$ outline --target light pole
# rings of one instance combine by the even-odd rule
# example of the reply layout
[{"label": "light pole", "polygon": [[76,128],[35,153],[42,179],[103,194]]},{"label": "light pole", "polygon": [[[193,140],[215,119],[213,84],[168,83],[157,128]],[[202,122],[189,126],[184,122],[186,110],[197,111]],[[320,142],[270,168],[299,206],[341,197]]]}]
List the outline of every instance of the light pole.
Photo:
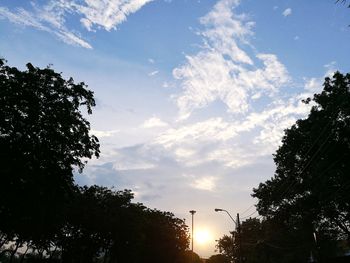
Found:
[{"label": "light pole", "polygon": [[[239,243],[239,262],[242,263],[242,254],[241,241],[240,226],[239,217],[239,213],[237,213],[237,221],[235,221],[231,215],[227,210],[219,208],[214,208],[215,212],[226,212],[227,214],[231,219],[234,223],[236,227],[238,233]],[[232,238],[233,247],[234,249],[234,235]],[[233,231],[232,234],[234,233]]]},{"label": "light pole", "polygon": [[190,210],[189,212],[191,213],[192,217],[192,237],[191,235],[192,239],[192,254],[193,252],[193,242],[194,238],[193,240],[194,228],[194,214],[197,212],[194,210]]},{"label": "light pole", "polygon": [[215,212],[222,212],[220,211],[226,212],[231,219],[234,223],[236,226],[237,228],[237,223],[230,214],[227,210],[218,208],[215,208]]}]

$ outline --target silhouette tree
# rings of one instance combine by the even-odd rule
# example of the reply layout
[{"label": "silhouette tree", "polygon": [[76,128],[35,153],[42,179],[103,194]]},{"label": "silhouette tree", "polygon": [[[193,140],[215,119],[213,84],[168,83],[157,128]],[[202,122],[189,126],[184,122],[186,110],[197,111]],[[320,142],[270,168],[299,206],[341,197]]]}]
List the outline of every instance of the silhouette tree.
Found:
[{"label": "silhouette tree", "polygon": [[218,255],[214,255],[210,256],[206,262],[209,263],[228,263],[230,262],[229,258],[224,255],[220,254],[216,254]]},{"label": "silhouette tree", "polygon": [[257,206],[259,213],[268,218],[279,218],[279,220],[299,229],[303,229],[310,242],[314,241],[314,232],[321,236],[330,236],[329,233],[337,233],[337,238],[345,238],[350,240],[350,161],[350,74],[343,74],[336,72],[333,77],[325,79],[323,92],[303,102],[313,104],[308,118],[297,121],[292,127],[286,130],[280,147],[274,156],[274,160],[277,166],[274,177],[261,184],[254,191],[253,196],[259,199]]},{"label": "silhouette tree", "polygon": [[12,240],[17,248],[29,241],[39,249],[50,247],[50,241],[63,225],[65,205],[73,192],[73,170],[76,166],[81,172],[85,165],[84,159],[99,155],[99,147],[98,140],[94,135],[89,135],[90,125],[81,112],[82,106],[86,107],[88,115],[92,113],[92,108],[95,104],[92,91],[87,90],[85,83],[74,83],[72,78],[65,80],[61,75],[50,68],[39,69],[28,62],[26,71],[21,71],[14,67],[7,66],[4,60],[0,58],[0,204],[0,227],[1,245]]},{"label": "silhouette tree", "polygon": [[197,253],[191,251],[191,250],[187,250],[183,252],[181,257],[176,261],[172,261],[174,262],[179,263],[201,263],[203,262],[200,257]]},{"label": "silhouette tree", "polygon": [[95,262],[99,260],[103,262],[182,262],[184,252],[188,246],[188,230],[183,220],[176,218],[170,213],[147,208],[139,203],[132,203],[133,194],[129,190],[119,191],[113,191],[107,188],[98,186],[85,187],[80,187],[73,200],[68,215],[68,221],[57,243],[61,250],[62,258],[64,262]]},{"label": "silhouette tree", "polygon": [[[247,263],[270,262],[268,263],[302,262],[306,262],[310,254],[311,245],[304,240],[303,229],[294,228],[290,225],[275,219],[261,220],[254,218],[250,218],[242,222],[241,227],[241,250],[243,262]],[[233,245],[231,237],[225,235],[220,239],[218,241],[217,248],[219,248],[219,252],[230,262],[239,262],[240,254],[238,241],[235,237]],[[236,231],[232,233],[234,237],[238,236]]]},{"label": "silhouette tree", "polygon": [[221,255],[223,255],[231,261],[238,257],[237,253],[233,238],[232,236],[225,235],[218,240],[217,241],[216,248]]}]

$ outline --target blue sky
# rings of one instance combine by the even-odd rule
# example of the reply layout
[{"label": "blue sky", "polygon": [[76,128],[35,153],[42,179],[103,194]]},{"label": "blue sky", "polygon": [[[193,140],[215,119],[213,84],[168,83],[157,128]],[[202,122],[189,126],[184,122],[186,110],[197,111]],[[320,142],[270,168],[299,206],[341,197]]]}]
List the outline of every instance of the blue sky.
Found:
[{"label": "blue sky", "polygon": [[349,72],[350,14],[346,6],[330,0],[270,0],[264,1],[240,0],[93,0],[27,1],[1,0],[0,5],[0,55],[8,60],[9,64],[23,69],[27,61],[42,67],[51,64],[66,77],[72,76],[76,81],[85,81],[95,93],[97,105],[91,118],[92,131],[101,141],[101,159],[90,161],[83,174],[75,177],[80,184],[100,184],[118,189],[130,188],[135,192],[136,200],[143,202],[148,206],[170,211],[190,222],[189,210],[196,209],[196,229],[210,232],[211,242],[195,246],[195,251],[204,257],[214,253],[214,241],[234,227],[225,214],[215,214],[214,207],[225,208],[233,214],[240,212],[242,217],[256,214],[253,205],[255,201],[250,196],[252,188],[273,175],[274,167],[272,156],[279,144],[284,131],[299,118],[306,117],[310,108],[299,101],[321,90],[323,78],[336,70]]}]

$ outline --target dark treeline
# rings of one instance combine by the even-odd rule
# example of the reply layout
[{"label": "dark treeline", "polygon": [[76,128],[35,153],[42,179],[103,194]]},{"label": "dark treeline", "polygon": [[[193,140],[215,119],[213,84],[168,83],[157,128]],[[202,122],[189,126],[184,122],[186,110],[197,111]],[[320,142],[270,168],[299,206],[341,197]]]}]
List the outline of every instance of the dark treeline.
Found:
[{"label": "dark treeline", "polygon": [[[49,222],[58,224],[57,230],[53,232],[46,232],[46,222],[34,232],[29,224],[24,223],[25,232],[13,228],[7,229],[2,229],[1,241],[3,245],[1,252],[3,262],[9,261],[16,262],[149,262],[185,262],[186,255],[185,251],[188,245],[187,227],[182,220],[175,218],[173,214],[148,208],[139,203],[131,203],[133,196],[129,190],[119,191],[113,191],[104,187],[94,186],[88,187],[76,187],[71,200],[64,209],[64,217],[62,221]],[[30,231],[39,238],[28,237]],[[23,217],[28,216],[22,213]]]},{"label": "dark treeline", "polygon": [[256,207],[259,214],[259,218],[250,218],[242,223],[240,236],[237,231],[233,233],[233,240],[231,235],[224,236],[217,242],[217,248],[225,257],[221,257],[221,262],[229,262],[232,258],[238,263],[241,254],[244,262],[280,262],[308,262],[312,261],[323,262],[343,262],[341,257],[350,252],[350,74],[343,74],[336,72],[333,77],[325,79],[323,91],[303,101],[307,104],[311,104],[311,110],[307,118],[298,120],[293,126],[286,130],[281,145],[274,156],[276,167],[275,175],[271,178],[254,189],[252,196],[258,199]]},{"label": "dark treeline", "polygon": [[88,90],[84,83],[74,83],[73,79],[66,80],[50,68],[41,69],[27,63],[27,70],[21,71],[16,68],[7,66],[5,61],[0,58],[0,262],[114,262],[188,262],[193,257],[187,250],[189,242],[187,227],[183,220],[177,218],[171,213],[148,208],[141,204],[132,202],[133,195],[129,190],[115,191],[101,186],[81,187],[75,185],[73,178],[74,169],[82,171],[86,160],[94,156],[98,157],[100,152],[98,139],[89,133],[90,125],[81,111],[83,107],[90,115],[95,104],[92,92]]}]

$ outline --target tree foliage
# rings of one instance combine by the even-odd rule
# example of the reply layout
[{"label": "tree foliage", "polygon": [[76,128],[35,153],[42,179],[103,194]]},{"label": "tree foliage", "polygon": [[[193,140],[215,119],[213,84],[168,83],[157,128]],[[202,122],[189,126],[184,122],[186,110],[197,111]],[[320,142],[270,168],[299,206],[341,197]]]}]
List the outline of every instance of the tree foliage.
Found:
[{"label": "tree foliage", "polygon": [[[305,233],[305,229],[301,228],[297,228],[283,222],[278,219],[273,218],[260,220],[255,218],[250,218],[242,222],[241,229],[241,239],[237,237],[238,233],[234,230],[233,235],[234,239],[232,244],[232,238],[226,235],[219,239],[217,246],[223,258],[226,258],[227,262],[239,262],[240,255],[244,263],[261,263],[265,262],[274,263],[282,263],[307,262],[310,256],[310,252],[314,247],[314,243]],[[320,249],[325,256],[324,258],[334,256],[338,251],[333,242],[319,243]],[[242,255],[239,254],[241,250]],[[241,244],[238,241],[241,240]]]},{"label": "tree foliage", "polygon": [[92,91],[87,90],[84,83],[74,83],[72,78],[66,80],[58,73],[49,68],[42,69],[35,67],[29,63],[26,71],[21,71],[16,68],[7,66],[4,60],[0,60],[0,187],[0,230],[10,236],[16,236],[21,239],[40,243],[54,233],[61,225],[64,203],[68,200],[73,188],[73,167],[84,168],[83,158],[89,158],[99,155],[99,146],[97,137],[89,135],[90,124],[84,117],[81,111],[81,106],[85,106],[89,115],[95,105]]},{"label": "tree foliage", "polygon": [[188,246],[188,230],[183,220],[178,219],[171,213],[148,208],[139,203],[132,203],[133,194],[129,190],[119,191],[113,191],[107,188],[98,186],[85,187],[80,188],[73,202],[70,210],[69,219],[57,244],[62,248],[62,259],[66,262],[94,262],[99,259],[105,262],[181,262],[184,256],[183,254]]},{"label": "tree foliage", "polygon": [[187,262],[189,240],[188,229],[184,221],[176,217],[171,213],[148,208],[141,204],[132,202],[133,196],[131,190],[117,191],[99,186],[75,186],[73,178],[73,172],[75,168],[82,172],[86,159],[99,156],[99,146],[98,139],[89,133],[90,125],[81,109],[85,107],[90,115],[95,104],[92,92],[86,89],[85,83],[74,83],[73,79],[66,80],[50,68],[40,69],[28,63],[26,71],[21,71],[16,68],[7,66],[4,60],[0,60],[0,262],[43,262],[88,263],[96,262],[113,263],[164,262],[183,263]]},{"label": "tree foliage", "polygon": [[336,72],[333,77],[325,79],[323,92],[303,102],[313,104],[308,118],[298,120],[292,127],[286,130],[280,147],[274,156],[274,160],[276,164],[275,176],[261,184],[254,191],[253,196],[259,199],[257,206],[259,213],[269,219],[276,219],[293,229],[297,229],[304,233],[304,238],[309,244],[314,243],[315,247],[314,234],[318,236],[319,245],[326,240],[346,239],[350,240],[350,152],[350,74],[343,74]]},{"label": "tree foliage", "polygon": [[229,263],[230,261],[228,257],[222,254],[218,254],[210,256],[206,262],[209,263]]}]

